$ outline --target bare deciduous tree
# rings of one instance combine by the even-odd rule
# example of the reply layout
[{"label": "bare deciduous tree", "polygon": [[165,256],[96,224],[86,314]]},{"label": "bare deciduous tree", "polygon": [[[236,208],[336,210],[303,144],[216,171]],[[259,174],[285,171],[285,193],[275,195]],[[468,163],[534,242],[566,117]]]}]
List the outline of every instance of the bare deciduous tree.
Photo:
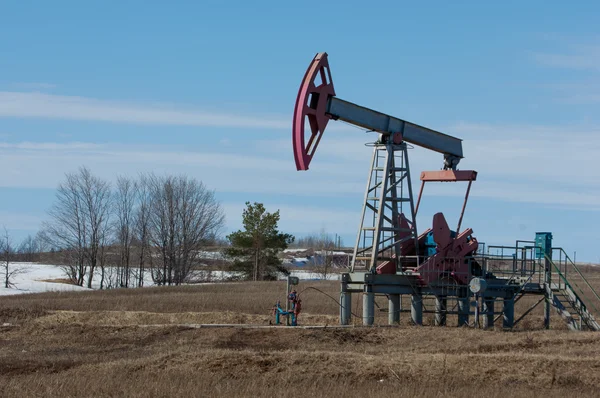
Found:
[{"label": "bare deciduous tree", "polygon": [[312,259],[314,270],[320,275],[322,279],[327,279],[328,274],[330,273],[333,267],[333,263],[334,251],[336,244],[332,236],[323,230],[319,235],[309,237],[313,244],[314,253]]},{"label": "bare deciduous tree", "polygon": [[50,246],[64,251],[64,259],[66,263],[64,270],[68,277],[74,283],[78,285],[83,285],[83,279],[86,271],[85,256],[84,250],[87,243],[87,234],[84,221],[83,206],[78,182],[76,174],[66,174],[66,181],[58,186],[56,193],[56,201],[48,214],[53,221],[43,223],[44,236]]},{"label": "bare deciduous tree", "polygon": [[137,197],[137,207],[134,216],[134,228],[133,235],[137,245],[138,263],[137,278],[137,287],[143,286],[144,282],[145,267],[147,262],[152,266],[152,261],[150,239],[150,223],[151,197],[150,182],[148,176],[141,175],[137,183],[137,187],[136,191]]},{"label": "bare deciduous tree", "polygon": [[37,256],[39,252],[38,249],[38,245],[36,239],[29,234],[21,243],[16,251],[18,252],[20,261],[33,262],[37,260]]},{"label": "bare deciduous tree", "polygon": [[184,176],[176,177],[171,176],[163,177],[150,176],[149,180],[151,196],[150,216],[149,220],[151,241],[158,250],[161,258],[161,264],[157,264],[152,271],[153,280],[160,285],[180,284],[185,280],[196,261],[199,253],[203,246],[214,237],[224,224],[224,214],[213,192],[208,190],[201,182]]},{"label": "bare deciduous tree", "polygon": [[116,237],[118,242],[119,256],[118,285],[121,287],[129,287],[132,273],[130,267],[131,251],[133,232],[134,212],[134,208],[137,195],[135,182],[128,178],[121,176],[117,178],[116,189],[114,200],[115,216],[115,225]]},{"label": "bare deciduous tree", "polygon": [[7,289],[13,287],[13,278],[19,274],[25,272],[24,268],[16,265],[12,262],[15,251],[8,230],[4,227],[2,236],[0,238],[0,265],[2,270],[3,282],[4,287]]},{"label": "bare deciduous tree", "polygon": [[[116,191],[112,194],[108,183],[92,175],[88,168],[82,167],[77,173],[67,174],[65,182],[58,186],[55,203],[49,212],[50,220],[43,225],[42,232],[38,235],[45,245],[61,256],[67,276],[77,285],[91,287],[94,273],[100,268],[100,288],[143,286],[145,270],[149,268],[154,282],[162,285],[179,284],[185,281],[198,259],[199,252],[208,244],[215,241],[217,234],[224,224],[223,212],[213,192],[208,190],[200,181],[183,176],[141,176],[138,182],[124,177],[117,178]],[[109,222],[112,216],[115,222]]]},{"label": "bare deciduous tree", "polygon": [[90,235],[88,245],[85,252],[89,266],[88,288],[92,288],[92,283],[94,272],[99,263],[100,246],[103,238],[107,233],[108,223],[111,212],[111,197],[110,184],[92,175],[88,168],[83,168],[79,170],[85,207],[84,213]]},{"label": "bare deciduous tree", "polygon": [[112,279],[107,277],[107,265],[108,249],[111,237],[112,229],[111,230],[110,217],[108,216],[103,219],[103,224],[100,228],[99,239],[98,262],[99,267],[101,272],[100,289],[105,289],[108,280],[108,287],[112,287]]},{"label": "bare deciduous tree", "polygon": [[37,253],[41,255],[42,254],[47,252],[50,251],[51,247],[47,244],[47,239],[45,239],[43,230],[41,230],[36,233],[36,235],[34,239],[36,245],[36,249]]},{"label": "bare deciduous tree", "polygon": [[76,173],[70,173],[66,175],[66,181],[60,184],[57,190],[55,203],[49,212],[51,220],[43,224],[44,232],[48,244],[65,252],[66,262],[65,270],[69,278],[78,285],[82,286],[87,275],[87,286],[91,287],[95,270],[98,265],[102,238],[107,235],[108,221],[110,214],[111,199],[109,183],[92,175],[89,169],[83,167]]}]

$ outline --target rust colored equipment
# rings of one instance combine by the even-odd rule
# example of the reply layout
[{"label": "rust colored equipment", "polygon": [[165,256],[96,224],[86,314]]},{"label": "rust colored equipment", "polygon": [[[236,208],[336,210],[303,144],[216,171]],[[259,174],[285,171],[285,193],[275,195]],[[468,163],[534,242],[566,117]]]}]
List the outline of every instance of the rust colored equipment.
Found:
[{"label": "rust colored equipment", "polygon": [[[470,325],[469,317],[475,315],[474,326],[479,325],[479,316],[483,316],[482,328],[492,328],[496,320],[502,318],[502,328],[511,329],[540,303],[544,301],[544,326],[550,328],[550,307],[555,307],[570,329],[600,330],[600,324],[567,279],[567,267],[576,271],[600,302],[600,295],[593,290],[563,249],[551,247],[551,233],[537,233],[535,241],[517,240],[514,246],[485,245],[477,240],[470,228],[460,231],[472,184],[477,179],[477,171],[456,169],[463,156],[461,139],[338,98],[333,83],[327,53],[319,53],[314,58],[304,76],[295,102],[292,132],[294,158],[297,170],[308,170],[330,120],[340,120],[377,134],[377,139],[371,143],[373,153],[350,271],[340,274],[340,325],[351,325],[353,294],[362,298],[362,324],[368,326],[375,324],[375,295],[388,300],[388,324],[399,325],[401,312],[409,312],[413,324],[422,325],[424,312],[435,314],[434,325],[446,325],[447,315],[454,315],[458,326]],[[456,229],[451,229],[442,213],[435,214],[430,228],[418,234],[416,215],[422,199],[425,182],[469,182]],[[442,170],[420,172],[421,186],[415,207],[413,197],[408,155],[409,143],[443,154]],[[285,312],[278,304],[276,316],[286,314],[294,325],[302,304],[291,295]],[[515,303],[529,293],[543,297],[515,319]],[[502,312],[495,309],[501,302]],[[406,298],[411,309],[406,309]],[[470,310],[475,303],[475,314]]]},{"label": "rust colored equipment", "polygon": [[464,181],[468,182],[468,186],[466,192],[456,231],[460,231],[461,226],[472,183],[477,177],[477,172],[472,170],[465,170],[461,171],[455,170],[444,170],[442,171],[423,171],[420,178],[422,182],[416,206],[415,212],[419,212],[418,211],[424,188],[426,182],[455,182]]},{"label": "rust colored equipment", "polygon": [[[435,254],[432,247],[432,228],[418,235],[416,215],[421,198],[424,183],[428,181],[470,181],[457,230],[459,231],[471,184],[476,178],[477,172],[469,170],[456,170],[463,155],[461,139],[337,98],[334,87],[327,53],[317,53],[305,74],[295,102],[292,135],[295,162],[298,170],[307,170],[330,120],[340,120],[376,133],[380,137],[372,145],[374,149],[371,169],[366,191],[360,226],[350,270],[362,269],[379,274],[394,274],[410,270],[429,274],[420,278],[426,284],[437,278],[452,275],[458,283],[468,284],[468,276],[456,276],[463,273],[457,264],[459,257],[472,254],[478,247],[470,229],[454,237],[440,212],[434,218]],[[407,144],[414,144],[443,154],[443,170],[421,172],[422,186],[416,208],[413,201]],[[453,260],[441,261],[444,256],[450,256]]]},{"label": "rust colored equipment", "polygon": [[[304,77],[295,103],[293,125],[293,147],[297,170],[307,170],[317,147],[331,117],[326,113],[329,99],[335,96],[334,89],[326,53],[319,53],[315,57]],[[305,140],[305,125],[307,121],[310,128],[310,136]]]},{"label": "rust colored equipment", "polygon": [[433,218],[433,239],[437,244],[436,253],[426,259],[416,270],[420,275],[422,282],[427,285],[435,281],[441,277],[447,277],[455,280],[458,284],[467,285],[471,278],[471,271],[469,268],[469,264],[465,259],[476,252],[478,247],[478,243],[476,238],[472,236],[472,229],[467,229],[453,238],[452,233],[442,213],[436,213]]},{"label": "rust colored equipment", "polygon": [[[299,89],[295,104],[292,131],[294,156],[298,170],[308,170],[318,145],[330,120],[341,120],[354,125],[380,134],[387,137],[396,135],[391,141],[398,145],[403,141],[444,154],[444,169],[450,169],[454,170],[463,156],[461,140],[428,128],[348,102],[337,97],[331,76],[327,53],[317,53],[306,72]],[[310,131],[305,130],[308,126]]]}]

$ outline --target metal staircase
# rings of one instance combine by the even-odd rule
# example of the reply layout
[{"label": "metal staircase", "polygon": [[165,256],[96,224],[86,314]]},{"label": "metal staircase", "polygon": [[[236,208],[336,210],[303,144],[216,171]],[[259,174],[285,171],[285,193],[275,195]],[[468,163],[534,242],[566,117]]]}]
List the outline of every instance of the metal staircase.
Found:
[{"label": "metal staircase", "polygon": [[[539,300],[526,309],[514,323],[516,325],[540,304],[546,302],[548,306],[546,310],[549,317],[552,307],[561,316],[570,330],[583,330],[600,331],[600,300],[600,296],[590,282],[595,280],[594,272],[600,277],[600,271],[594,271],[586,274],[574,263],[563,249],[550,247],[548,252],[543,253],[534,241],[518,241],[514,247],[502,246],[489,246],[486,258],[483,262],[486,270],[505,280],[508,285],[513,284],[518,286],[513,299],[515,303],[528,295],[536,295],[541,296]],[[498,314],[496,320],[501,318],[503,314]]]},{"label": "metal staircase", "polygon": [[[556,281],[545,285],[547,298],[556,311],[565,321],[570,330],[585,330],[600,331],[600,325],[595,319],[594,314],[600,314],[598,308],[600,305],[600,297],[580,271],[576,264],[570,260],[569,256],[560,248],[556,248],[560,253],[560,259],[558,264],[546,256],[546,260],[551,264],[551,280]],[[574,277],[567,278],[567,269],[572,269],[571,274],[575,273]],[[583,301],[586,300],[589,306]]]}]

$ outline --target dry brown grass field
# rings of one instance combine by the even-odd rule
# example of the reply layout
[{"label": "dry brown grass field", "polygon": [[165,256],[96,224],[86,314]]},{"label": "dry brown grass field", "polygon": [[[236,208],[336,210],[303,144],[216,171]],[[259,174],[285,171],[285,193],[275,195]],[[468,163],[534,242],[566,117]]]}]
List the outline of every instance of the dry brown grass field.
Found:
[{"label": "dry brown grass field", "polygon": [[[0,298],[0,334],[0,396],[117,396],[142,397],[205,396],[383,397],[507,396],[554,397],[567,395],[597,396],[600,389],[600,333],[565,331],[561,318],[553,316],[552,330],[541,330],[541,308],[512,332],[451,327],[411,326],[404,312],[400,327],[299,329],[281,327],[257,329],[227,328],[198,328],[193,324],[230,323],[268,325],[272,318],[270,310],[275,301],[283,298],[284,283],[262,282],[66,293],[51,293],[5,297]],[[321,292],[305,288],[314,287],[334,297],[338,297],[339,285],[334,282],[301,282],[303,305],[300,323],[306,325],[337,325],[338,304]],[[380,299],[377,320],[378,325],[386,324],[385,299]],[[517,312],[524,311],[535,298],[520,301]],[[360,297],[356,295],[353,312],[360,313]],[[433,316],[426,313],[425,323],[430,324]]]}]

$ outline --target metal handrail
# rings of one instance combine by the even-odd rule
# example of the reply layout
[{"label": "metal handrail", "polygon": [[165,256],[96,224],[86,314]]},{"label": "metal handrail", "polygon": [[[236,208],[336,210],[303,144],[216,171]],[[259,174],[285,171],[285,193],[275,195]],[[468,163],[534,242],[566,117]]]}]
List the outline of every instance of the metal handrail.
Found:
[{"label": "metal handrail", "polygon": [[559,250],[565,255],[565,260],[568,260],[571,264],[574,269],[594,295],[599,302],[600,300],[600,296],[590,284],[580,271],[578,267],[576,265],[570,258],[566,252],[561,248],[554,248],[552,249]]},{"label": "metal handrail", "polygon": [[[553,266],[557,273],[560,278],[562,279],[566,286],[568,286],[574,295],[577,301],[579,301],[581,307],[591,316],[592,320],[595,320],[593,314],[590,314],[586,307],[588,307],[579,296],[576,292],[572,285],[566,278],[550,257],[546,254],[544,254],[545,259]],[[579,271],[577,271],[582,278],[590,288],[596,297],[600,300],[599,296]],[[598,308],[594,305],[590,303],[592,308],[598,313],[599,312]],[[581,294],[585,297],[585,294],[577,284],[575,283]],[[563,250],[559,248],[555,248],[555,249]]]}]

